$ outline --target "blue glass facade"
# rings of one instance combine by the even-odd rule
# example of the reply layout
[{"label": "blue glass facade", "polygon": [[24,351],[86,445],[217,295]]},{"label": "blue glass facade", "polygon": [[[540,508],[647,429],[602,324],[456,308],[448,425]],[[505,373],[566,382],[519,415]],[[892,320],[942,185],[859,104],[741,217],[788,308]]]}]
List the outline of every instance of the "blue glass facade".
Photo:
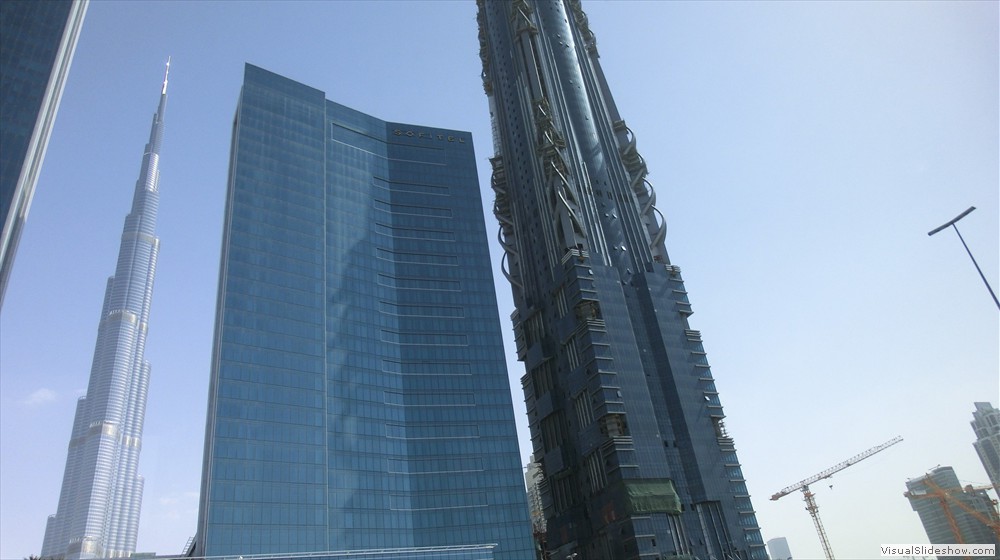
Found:
[{"label": "blue glass facade", "polygon": [[524,559],[532,556],[532,543],[471,138],[468,133],[382,121],[327,100],[324,93],[248,64],[233,133],[211,379],[204,467],[195,556],[240,555],[335,551],[369,551],[367,559],[408,549],[407,558]]},{"label": "blue glass facade", "polygon": [[546,546],[554,559],[611,560],[670,557],[763,559],[767,556],[733,441],[725,430],[723,409],[700,334],[687,321],[692,312],[679,267],[671,263],[664,244],[666,229],[634,137],[619,114],[599,64],[597,44],[579,0],[478,0],[482,75],[493,124],[494,150],[492,184],[504,256],[503,271],[511,283],[516,311],[512,316],[520,360],[525,363],[524,389],[535,456],[545,476],[540,495],[547,525]]},{"label": "blue glass facade", "polygon": [[23,225],[26,219],[35,186],[89,0],[50,0],[42,2],[30,0],[6,0],[0,3],[0,147],[0,220],[0,307],[6,289]]}]

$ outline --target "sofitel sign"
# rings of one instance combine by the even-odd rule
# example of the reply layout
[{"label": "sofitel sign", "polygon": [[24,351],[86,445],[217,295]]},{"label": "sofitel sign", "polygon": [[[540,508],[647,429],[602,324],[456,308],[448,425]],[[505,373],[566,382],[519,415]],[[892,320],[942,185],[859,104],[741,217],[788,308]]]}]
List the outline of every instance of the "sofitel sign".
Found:
[{"label": "sofitel sign", "polygon": [[421,139],[423,138],[432,139],[436,139],[440,141],[455,142],[464,143],[465,141],[463,137],[458,137],[450,135],[438,134],[434,134],[427,132],[416,132],[412,130],[407,130],[396,129],[392,132],[396,136],[404,136]]}]

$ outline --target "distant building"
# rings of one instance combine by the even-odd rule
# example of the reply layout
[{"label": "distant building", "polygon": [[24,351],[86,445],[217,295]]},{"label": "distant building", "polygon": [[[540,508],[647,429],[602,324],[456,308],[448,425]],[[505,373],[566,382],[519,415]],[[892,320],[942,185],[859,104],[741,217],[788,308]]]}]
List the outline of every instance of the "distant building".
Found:
[{"label": "distant building", "polygon": [[521,560],[533,557],[530,525],[472,140],[467,132],[387,122],[327,100],[323,92],[248,64],[233,127],[200,504],[193,556],[309,554],[334,551],[362,560]]},{"label": "distant building", "polygon": [[968,488],[963,489],[953,468],[946,466],[936,468],[923,476],[906,481],[907,491],[905,495],[909,499],[912,509],[917,512],[931,544],[986,544],[990,543],[999,544],[996,534],[986,524],[1000,522],[991,499],[985,491]]},{"label": "distant building", "polygon": [[532,456],[525,473],[525,478],[529,510],[529,516],[531,521],[533,537],[540,556],[544,554],[545,547],[546,523],[544,515],[542,497],[542,486],[544,482],[544,474],[539,463]]},{"label": "distant building", "polygon": [[77,404],[57,512],[48,519],[41,556],[48,559],[75,559],[128,557],[135,552],[144,480],[137,472],[151,365],[145,359],[144,352],[159,243],[155,231],[159,198],[159,163],[167,95],[167,80],[165,76],[135,187],[131,210],[125,220],[115,274],[107,282],[87,394]]},{"label": "distant building", "polygon": [[89,0],[3,0],[0,4],[0,147],[0,218],[2,222],[0,233],[0,308],[3,300],[23,226],[25,222],[86,11]]},{"label": "distant building", "polygon": [[544,476],[540,464],[534,461],[534,456],[527,467],[525,477],[528,499],[529,511],[534,533],[543,535],[546,529],[544,514],[542,510],[541,490],[540,487],[544,481]]},{"label": "distant building", "polygon": [[792,557],[786,537],[778,537],[767,541],[767,546],[769,553],[770,560],[792,560]]},{"label": "distant building", "polygon": [[985,402],[974,403],[976,409],[973,413],[974,418],[971,424],[977,439],[973,444],[987,473],[996,493],[1000,497],[1000,409],[995,408],[991,403]]},{"label": "distant building", "polygon": [[631,560],[672,556],[764,560],[767,555],[734,441],[725,427],[726,416],[700,333],[688,322],[692,309],[679,266],[671,262],[665,245],[666,227],[633,134],[619,114],[601,66],[596,39],[579,0],[478,0],[479,44],[483,81],[493,128],[492,186],[503,254],[502,271],[510,283],[516,311],[512,315],[518,357],[527,371],[522,379],[534,455],[544,474],[541,496],[546,519],[548,546],[554,560]]}]

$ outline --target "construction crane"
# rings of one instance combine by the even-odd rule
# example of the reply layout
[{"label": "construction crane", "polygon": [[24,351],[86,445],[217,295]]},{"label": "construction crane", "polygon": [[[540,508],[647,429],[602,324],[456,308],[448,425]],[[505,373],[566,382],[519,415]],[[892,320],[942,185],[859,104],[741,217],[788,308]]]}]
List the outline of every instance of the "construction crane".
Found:
[{"label": "construction crane", "polygon": [[992,486],[984,486],[974,487],[969,485],[962,489],[944,489],[934,482],[929,474],[918,481],[926,487],[921,491],[913,492],[904,492],[904,497],[911,499],[933,498],[938,500],[942,510],[956,539],[956,544],[965,544],[955,517],[949,505],[949,501],[953,503],[987,527],[1000,537],[1000,523],[996,515],[996,511],[992,512],[993,519],[976,510],[953,495],[960,492],[969,492],[992,489]]},{"label": "construction crane", "polygon": [[774,494],[770,499],[774,501],[797,490],[801,490],[804,496],[806,507],[812,518],[827,560],[834,560],[832,549],[818,513],[818,507],[816,503],[814,494],[809,490],[809,485],[818,481],[829,478],[836,473],[902,441],[903,437],[897,436],[889,441],[867,450],[817,474],[785,488]]}]

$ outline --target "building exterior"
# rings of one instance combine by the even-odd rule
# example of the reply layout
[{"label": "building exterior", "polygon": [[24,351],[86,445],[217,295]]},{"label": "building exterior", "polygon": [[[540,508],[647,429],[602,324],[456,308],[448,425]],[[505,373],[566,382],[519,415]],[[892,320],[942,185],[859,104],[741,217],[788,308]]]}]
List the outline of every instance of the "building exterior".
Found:
[{"label": "building exterior", "polygon": [[532,533],[539,559],[544,557],[546,538],[546,525],[542,500],[542,486],[545,481],[540,464],[534,461],[533,455],[525,470],[525,480],[529,510],[529,515],[532,527]]},{"label": "building exterior", "polygon": [[532,456],[532,461],[527,465],[525,476],[530,517],[532,524],[533,533],[536,535],[544,535],[546,528],[541,496],[541,487],[544,482],[544,476],[540,464],[534,461]]},{"label": "building exterior", "polygon": [[990,402],[977,402],[973,404],[976,409],[973,413],[974,418],[971,424],[977,439],[973,445],[988,475],[995,492],[1000,496],[1000,409],[995,408]]},{"label": "building exterior", "polygon": [[778,537],[767,541],[767,547],[769,551],[770,560],[793,560],[787,540],[785,537]]},{"label": "building exterior", "polygon": [[167,79],[165,75],[134,193],[132,207],[125,220],[115,275],[108,278],[87,394],[77,404],[57,513],[48,519],[42,550],[42,557],[55,559],[108,558],[127,557],[135,551],[144,480],[137,472],[150,371],[144,353],[159,241],[155,234],[159,193],[159,163],[167,95]]},{"label": "building exterior", "polygon": [[531,534],[472,142],[468,132],[386,122],[326,100],[325,93],[248,64],[234,125],[210,386],[203,478],[194,556],[337,552],[367,559],[520,559],[532,557]]},{"label": "building exterior", "polygon": [[919,516],[931,544],[1000,544],[996,533],[988,527],[988,523],[1000,523],[991,499],[985,491],[967,487],[963,489],[953,468],[948,466],[934,468],[926,475],[906,481],[907,491],[905,495],[908,499],[912,508]]},{"label": "building exterior", "polygon": [[0,154],[0,217],[3,221],[0,233],[0,308],[6,290],[21,233],[29,208],[89,0],[53,0],[42,2],[31,0],[4,0],[0,5],[0,145],[4,146]]},{"label": "building exterior", "polygon": [[527,369],[523,381],[536,460],[541,464],[546,482],[542,490],[551,557],[614,560],[677,555],[704,558],[766,558],[766,553],[733,442],[725,430],[723,410],[699,333],[688,324],[691,308],[679,268],[670,262],[664,244],[665,228],[633,136],[618,113],[599,63],[595,39],[578,0],[478,0],[482,73],[494,129],[493,186],[504,254],[503,271],[511,283],[516,310],[512,317],[519,357]]}]

